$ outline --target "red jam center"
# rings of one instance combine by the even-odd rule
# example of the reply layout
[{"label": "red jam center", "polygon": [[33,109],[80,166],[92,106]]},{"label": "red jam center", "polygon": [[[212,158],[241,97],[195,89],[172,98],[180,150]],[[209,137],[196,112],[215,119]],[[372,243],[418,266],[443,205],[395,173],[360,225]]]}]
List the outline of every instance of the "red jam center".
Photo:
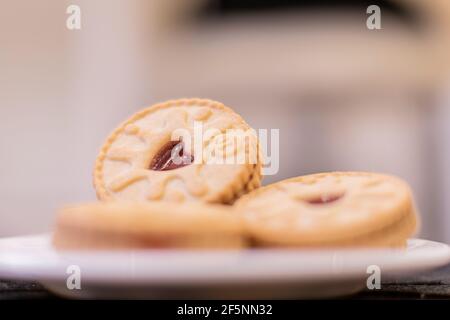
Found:
[{"label": "red jam center", "polygon": [[164,145],[153,158],[150,165],[151,170],[159,171],[163,171],[172,170],[189,165],[194,161],[194,157],[184,152],[184,143],[181,141],[170,141]]},{"label": "red jam center", "polygon": [[313,198],[303,200],[307,202],[310,204],[319,205],[328,204],[336,201],[342,198],[344,194],[326,194]]}]

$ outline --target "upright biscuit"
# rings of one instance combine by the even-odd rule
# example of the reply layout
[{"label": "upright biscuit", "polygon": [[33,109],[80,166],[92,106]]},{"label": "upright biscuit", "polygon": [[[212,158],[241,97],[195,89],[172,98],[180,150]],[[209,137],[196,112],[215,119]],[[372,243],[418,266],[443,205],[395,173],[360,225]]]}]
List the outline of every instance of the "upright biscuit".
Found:
[{"label": "upright biscuit", "polygon": [[[180,99],[157,104],[138,112],[116,129],[107,139],[96,160],[94,172],[94,184],[99,200],[154,201],[166,201],[173,202],[196,201],[214,203],[231,203],[239,196],[259,186],[261,178],[261,160],[256,134],[242,118],[229,108],[218,102],[204,99]],[[178,162],[174,161],[173,155],[178,156]],[[237,140],[237,136],[243,138],[244,142]]]},{"label": "upright biscuit", "polygon": [[235,205],[245,218],[247,228],[258,245],[293,246],[403,246],[416,229],[417,220],[410,190],[407,184],[398,178],[386,175],[360,172],[336,172],[332,173],[320,173],[288,179],[259,189],[242,197]]}]

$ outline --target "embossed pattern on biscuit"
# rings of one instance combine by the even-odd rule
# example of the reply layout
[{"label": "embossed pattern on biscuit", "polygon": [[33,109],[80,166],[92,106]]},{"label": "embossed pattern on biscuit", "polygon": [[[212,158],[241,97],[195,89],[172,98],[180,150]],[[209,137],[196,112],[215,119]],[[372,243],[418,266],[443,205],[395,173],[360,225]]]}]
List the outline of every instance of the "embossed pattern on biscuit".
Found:
[{"label": "embossed pattern on biscuit", "polygon": [[[251,129],[240,116],[220,103],[203,99],[180,99],[152,106],[137,113],[112,133],[103,147],[96,161],[94,176],[94,183],[99,199],[104,200],[118,199],[123,200],[163,200],[181,202],[185,201],[232,202],[231,194],[235,195],[245,193],[250,178],[259,177],[258,181],[252,181],[252,186],[260,184],[260,175],[254,173],[262,168],[256,135],[250,134],[247,145],[229,145],[229,139],[223,139],[231,129],[246,132]],[[171,150],[160,151],[177,137],[185,146],[179,149],[192,160],[191,164],[179,166],[169,163],[162,165],[165,170],[157,170],[154,164],[154,157],[163,154],[164,162]],[[203,134],[200,139],[185,139],[184,135],[198,138],[199,123]],[[224,157],[224,162],[210,160],[215,157]],[[243,159],[246,161],[227,161],[230,159]]]},{"label": "embossed pattern on biscuit", "polygon": [[[416,217],[411,194],[408,185],[396,177],[377,174],[358,172],[338,172],[334,173],[325,173],[293,178],[261,188],[249,194],[238,200],[237,205],[243,213],[252,231],[259,238],[268,242],[298,245],[351,243],[359,240],[361,245],[369,245],[373,239],[378,244],[383,244],[382,233],[396,227],[396,243],[403,241],[412,234],[415,228]],[[385,234],[387,239],[392,239]]]}]

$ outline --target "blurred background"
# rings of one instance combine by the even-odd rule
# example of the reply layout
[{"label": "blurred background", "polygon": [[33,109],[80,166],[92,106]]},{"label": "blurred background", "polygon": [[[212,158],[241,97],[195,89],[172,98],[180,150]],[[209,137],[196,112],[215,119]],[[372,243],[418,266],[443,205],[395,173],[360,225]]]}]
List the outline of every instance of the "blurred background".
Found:
[{"label": "blurred background", "polygon": [[[412,184],[423,219],[421,236],[450,243],[450,68],[450,0],[363,1],[249,0],[0,0],[0,201],[0,237],[46,231],[51,229],[56,207],[68,202],[95,200],[91,176],[94,159],[104,139],[122,120],[140,108],[166,99],[184,97],[206,97],[219,100],[234,108],[255,128],[280,128],[280,169],[277,175],[265,177],[265,184],[292,176],[327,170],[352,170],[379,171],[398,175]],[[76,3],[81,9],[81,30],[68,30],[66,7]],[[381,30],[369,30],[366,25],[368,6],[373,4],[381,8]]]}]

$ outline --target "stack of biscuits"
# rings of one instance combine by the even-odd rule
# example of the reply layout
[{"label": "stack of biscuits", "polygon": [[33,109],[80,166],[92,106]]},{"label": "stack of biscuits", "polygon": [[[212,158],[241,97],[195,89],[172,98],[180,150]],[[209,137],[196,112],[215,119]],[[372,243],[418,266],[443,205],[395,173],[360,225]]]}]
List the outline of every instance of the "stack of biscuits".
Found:
[{"label": "stack of biscuits", "polygon": [[382,174],[359,172],[340,172],[320,173],[296,177],[261,187],[263,157],[256,133],[236,112],[220,103],[205,99],[179,99],[157,104],[137,112],[112,132],[101,149],[95,163],[93,182],[99,202],[64,207],[58,213],[53,242],[57,249],[169,249],[232,249],[252,247],[299,247],[303,248],[360,246],[367,247],[402,247],[416,230],[417,218],[411,191],[407,183],[396,177]]}]

